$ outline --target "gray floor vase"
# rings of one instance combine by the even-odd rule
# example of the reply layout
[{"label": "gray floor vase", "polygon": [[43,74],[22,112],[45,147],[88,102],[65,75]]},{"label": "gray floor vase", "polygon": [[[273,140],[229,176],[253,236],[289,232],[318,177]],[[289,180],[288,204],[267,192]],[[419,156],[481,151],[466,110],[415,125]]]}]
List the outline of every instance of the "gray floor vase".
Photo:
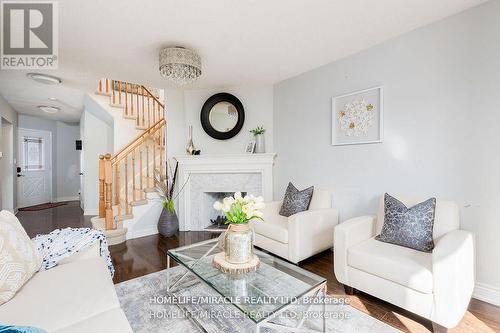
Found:
[{"label": "gray floor vase", "polygon": [[[194,332],[225,333],[254,332],[255,324],[247,318],[231,304],[187,304],[179,305],[169,301],[169,296],[188,297],[213,296],[218,298],[219,294],[193,277],[186,277],[187,287],[168,293],[166,289],[166,271],[164,270],[120,283],[115,286],[121,305],[131,325],[134,332],[160,332],[179,333]],[[348,305],[330,304],[327,307],[327,332],[400,332],[394,328]],[[307,319],[303,328],[321,329],[321,319]],[[281,317],[274,322],[290,326],[296,325],[298,319]],[[185,272],[184,268],[178,266],[171,269],[171,282]],[[277,333],[286,332],[286,330],[262,329],[262,332]],[[290,308],[300,313],[308,307],[301,305]],[[310,314],[321,310],[321,306],[313,307],[309,310]],[[188,317],[195,316],[196,320]]]}]

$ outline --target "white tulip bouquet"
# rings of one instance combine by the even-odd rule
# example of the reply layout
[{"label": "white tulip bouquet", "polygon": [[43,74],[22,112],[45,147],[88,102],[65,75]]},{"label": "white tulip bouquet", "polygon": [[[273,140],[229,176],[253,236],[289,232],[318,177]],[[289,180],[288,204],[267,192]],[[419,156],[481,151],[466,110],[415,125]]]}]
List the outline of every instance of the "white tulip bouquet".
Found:
[{"label": "white tulip bouquet", "polygon": [[236,192],[233,196],[225,197],[222,202],[216,201],[213,206],[216,210],[223,212],[227,219],[225,223],[228,224],[245,224],[254,219],[258,219],[263,220],[263,214],[261,210],[265,207],[262,196],[256,197],[252,195],[242,196],[241,192]]}]

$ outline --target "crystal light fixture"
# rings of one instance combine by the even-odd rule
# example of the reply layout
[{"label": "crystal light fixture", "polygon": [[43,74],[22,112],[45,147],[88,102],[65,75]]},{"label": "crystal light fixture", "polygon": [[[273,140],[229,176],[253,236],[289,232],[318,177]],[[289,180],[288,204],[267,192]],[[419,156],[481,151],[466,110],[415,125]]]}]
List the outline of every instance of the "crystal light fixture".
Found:
[{"label": "crystal light fixture", "polygon": [[169,47],[161,50],[159,56],[159,72],[165,77],[178,85],[183,85],[196,81],[201,75],[201,58],[195,51],[181,47]]}]

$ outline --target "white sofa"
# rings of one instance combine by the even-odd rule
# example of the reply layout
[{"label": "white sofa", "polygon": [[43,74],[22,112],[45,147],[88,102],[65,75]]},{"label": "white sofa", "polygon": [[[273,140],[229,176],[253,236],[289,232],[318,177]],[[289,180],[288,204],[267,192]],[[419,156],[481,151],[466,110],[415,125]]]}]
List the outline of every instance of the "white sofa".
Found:
[{"label": "white sofa", "polygon": [[85,333],[90,332],[101,333],[122,333],[133,332],[120,306],[109,271],[103,258],[99,256],[99,246],[95,245],[87,250],[74,256],[67,258],[54,268],[36,273],[16,294],[13,298],[0,306],[0,323],[25,326],[32,326],[44,329],[48,332],[67,333]]},{"label": "white sofa", "polygon": [[[352,293],[352,287],[389,302],[432,321],[435,332],[442,332],[457,325],[465,314],[474,288],[474,239],[470,232],[459,230],[459,207],[453,202],[437,200],[433,235],[435,247],[431,254],[378,241],[373,238],[380,233],[384,220],[384,205],[382,196],[378,216],[364,216],[351,219],[340,224],[334,230],[334,272],[338,281],[345,285],[347,294]],[[424,200],[401,200],[408,208]]]},{"label": "white sofa", "polygon": [[263,212],[265,221],[253,221],[252,224],[255,235],[254,244],[259,247],[290,261],[296,263],[309,257],[332,247],[333,243],[333,230],[338,221],[338,213],[336,209],[331,208],[332,199],[330,192],[318,189],[315,189],[308,210],[293,215],[287,218],[278,214],[283,201],[267,202]]}]

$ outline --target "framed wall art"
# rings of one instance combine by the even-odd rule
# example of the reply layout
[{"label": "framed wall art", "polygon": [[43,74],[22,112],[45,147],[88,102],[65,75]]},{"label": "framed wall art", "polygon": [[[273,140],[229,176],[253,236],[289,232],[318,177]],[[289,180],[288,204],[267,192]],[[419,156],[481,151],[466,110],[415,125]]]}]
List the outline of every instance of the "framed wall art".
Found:
[{"label": "framed wall art", "polygon": [[368,89],[362,90],[343,95],[337,96],[332,98],[332,145],[349,145],[358,144],[381,143],[383,140],[383,87],[375,87]]}]

